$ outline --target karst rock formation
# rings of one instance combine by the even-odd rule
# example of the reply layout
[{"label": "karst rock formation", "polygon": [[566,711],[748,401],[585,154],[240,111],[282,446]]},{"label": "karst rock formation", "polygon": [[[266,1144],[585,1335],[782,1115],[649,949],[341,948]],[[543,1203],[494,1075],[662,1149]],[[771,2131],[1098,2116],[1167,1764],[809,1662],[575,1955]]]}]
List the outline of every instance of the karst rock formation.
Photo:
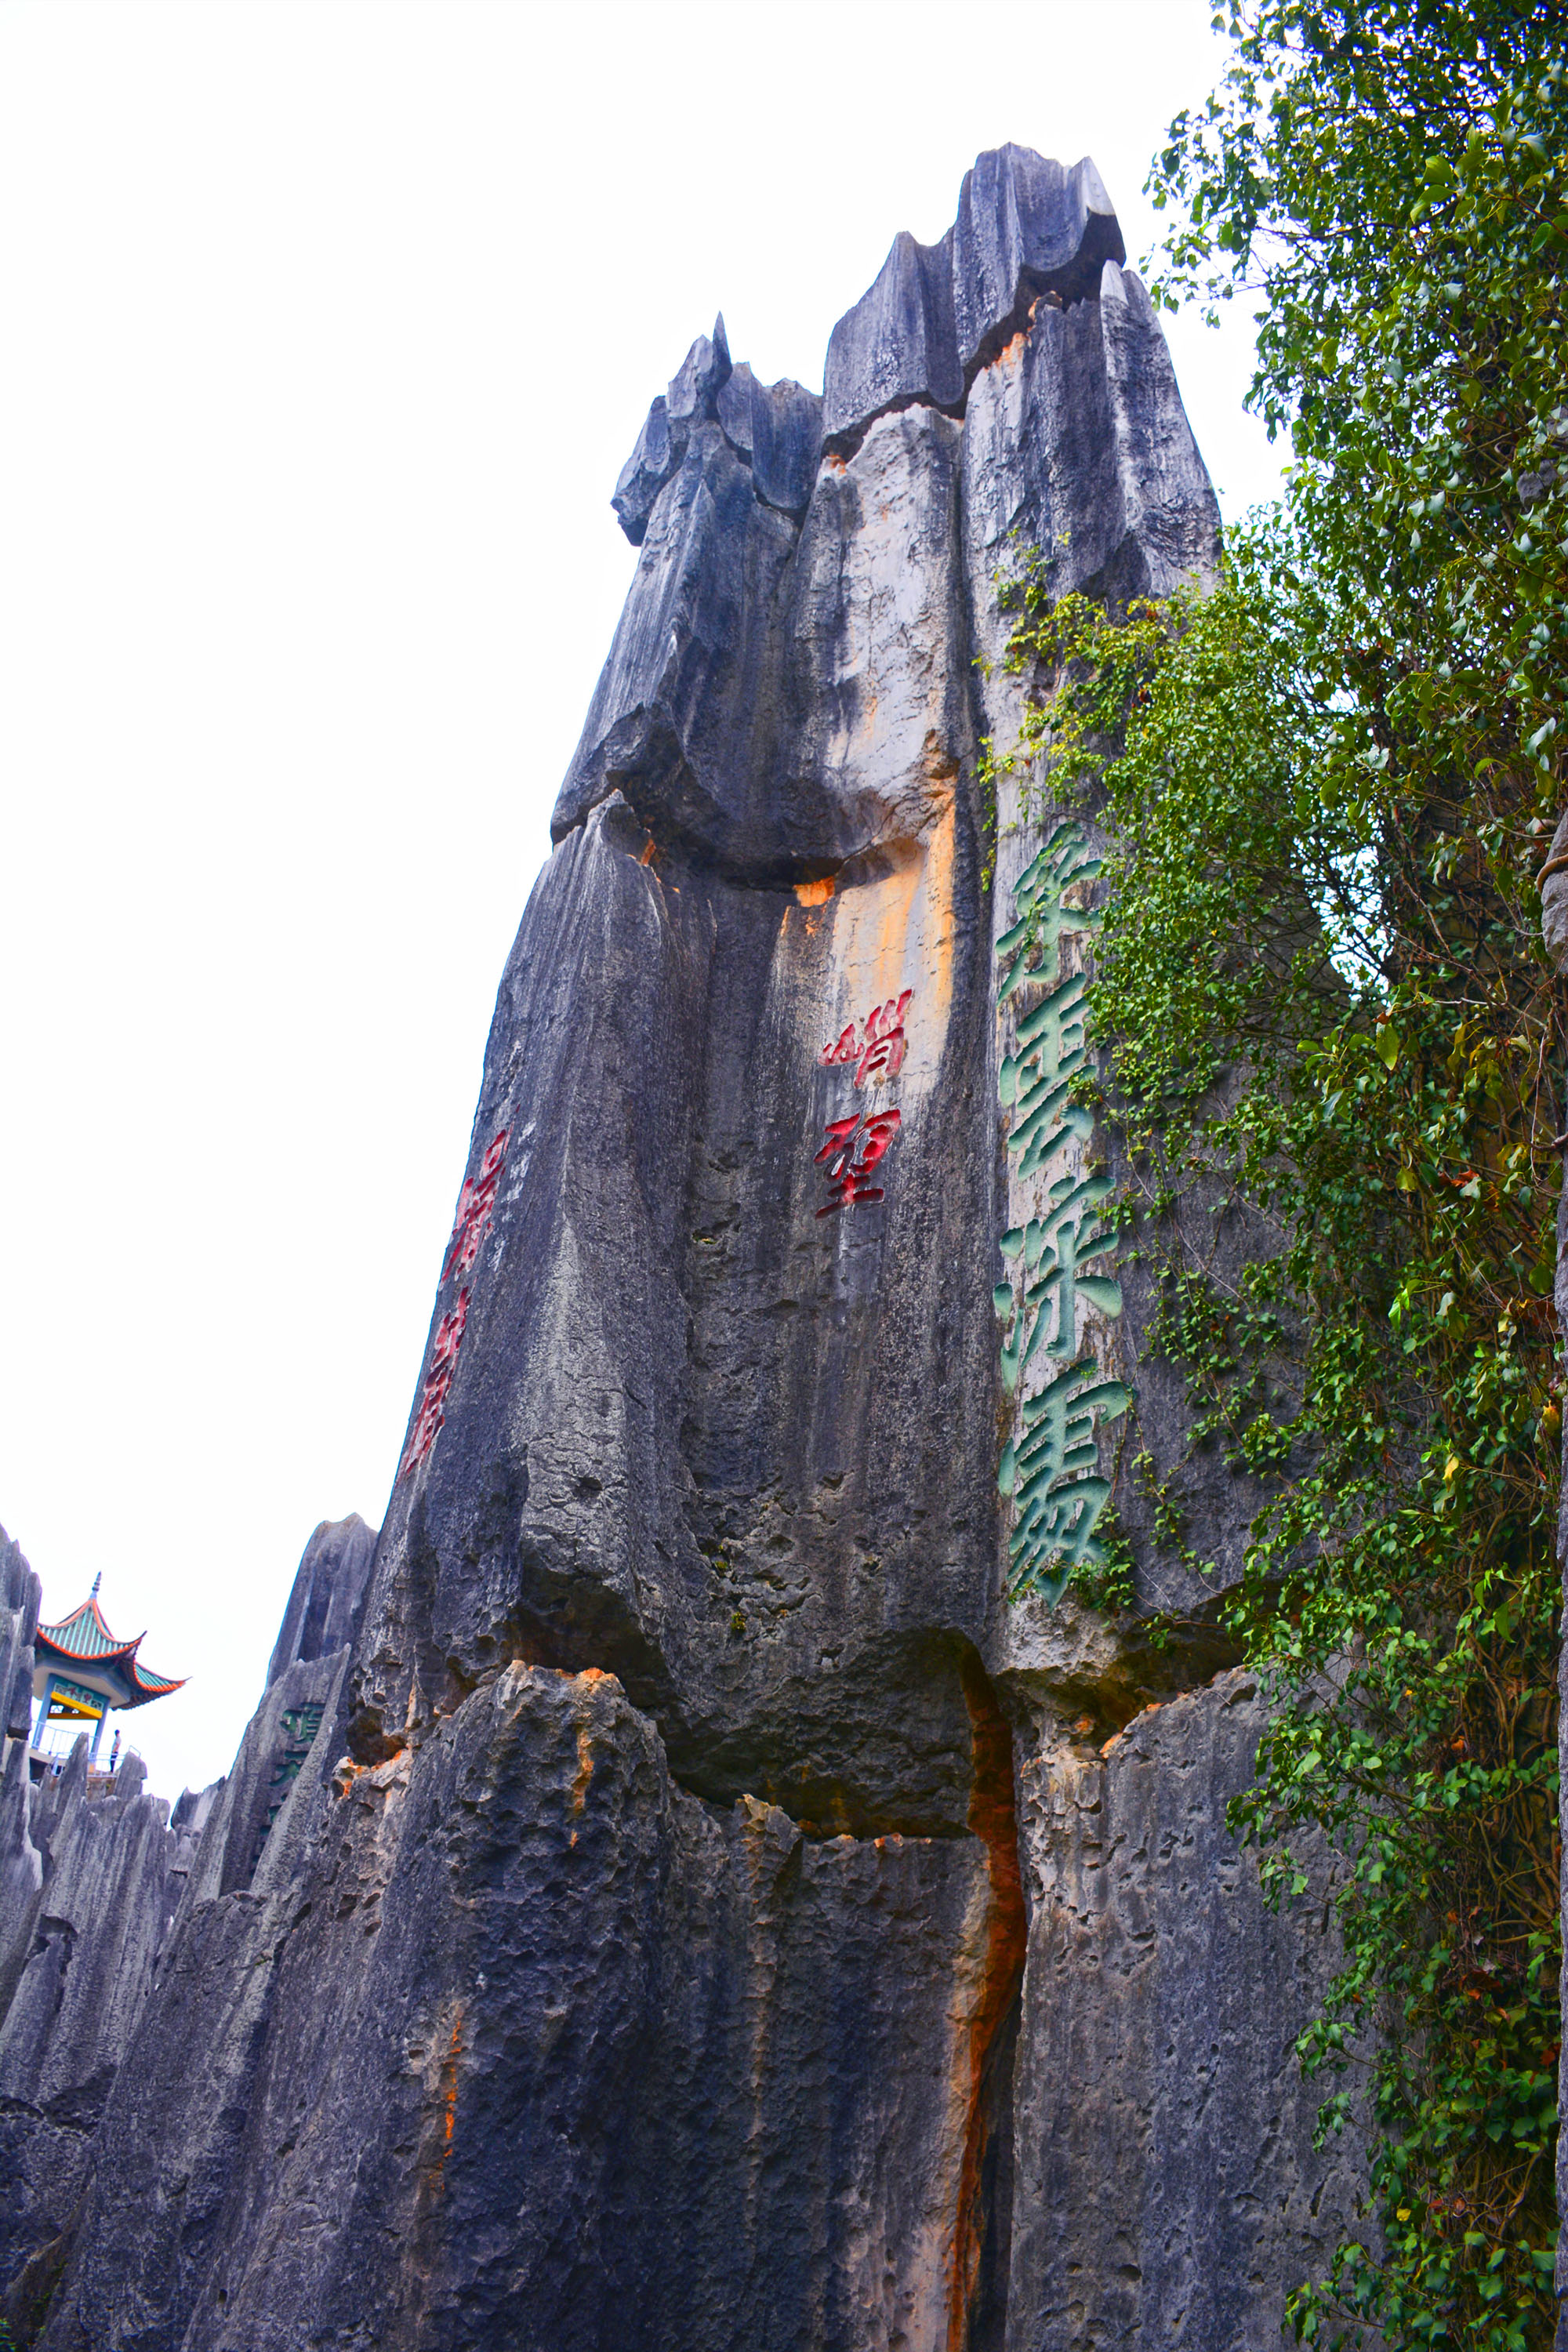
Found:
[{"label": "karst rock formation", "polygon": [[[1271,1915],[1224,1811],[1249,1777],[1261,1704],[1218,1625],[1258,1494],[1189,1440],[1182,1381],[1150,1345],[1156,1300],[1098,1219],[1109,1147],[1074,1100],[1102,843],[1037,772],[981,772],[1017,740],[1026,681],[1007,672],[1001,583],[1037,561],[1052,593],[1159,594],[1215,564],[1218,515],[1155,319],[1096,172],[1007,147],[979,158],[938,245],[899,237],[877,282],[832,333],[823,396],[732,364],[721,323],[654,403],[614,496],[638,564],[499,994],[465,1178],[384,1527],[317,1531],[235,1771],[172,1823],[132,1785],[106,1801],[60,1782],[29,1799],[15,1741],[5,1780],[0,2056],[12,2317],[50,2352],[494,2347],[496,2352],[1067,2352],[1132,2346],[1257,2352],[1354,2210],[1353,2150],[1319,2152],[1291,2047],[1331,1960],[1321,1896]],[[1106,1615],[1049,1587],[1119,1525],[1136,1559],[1137,1609]],[[1148,1494],[1179,1478],[1189,1548],[1156,1542]],[[28,1572],[7,1554],[13,1647],[28,1638]],[[77,1885],[114,1866],[126,1885],[119,1914]],[[116,2000],[71,2010],[89,1965]]]}]

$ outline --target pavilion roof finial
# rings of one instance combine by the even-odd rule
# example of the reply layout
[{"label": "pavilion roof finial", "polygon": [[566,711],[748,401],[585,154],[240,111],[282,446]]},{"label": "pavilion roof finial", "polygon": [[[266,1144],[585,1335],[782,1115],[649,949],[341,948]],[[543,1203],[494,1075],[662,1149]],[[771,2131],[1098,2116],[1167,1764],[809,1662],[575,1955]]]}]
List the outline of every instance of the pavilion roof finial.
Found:
[{"label": "pavilion roof finial", "polygon": [[101,1580],[101,1570],[94,1576],[89,1597],[96,1600],[100,1591]]}]

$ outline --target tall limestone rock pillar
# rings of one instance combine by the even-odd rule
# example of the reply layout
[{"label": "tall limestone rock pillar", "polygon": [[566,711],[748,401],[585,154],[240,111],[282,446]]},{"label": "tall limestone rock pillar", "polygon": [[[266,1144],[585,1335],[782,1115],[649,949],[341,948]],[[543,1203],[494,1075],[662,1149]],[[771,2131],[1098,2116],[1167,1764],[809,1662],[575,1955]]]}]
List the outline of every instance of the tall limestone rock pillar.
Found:
[{"label": "tall limestone rock pillar", "polygon": [[[977,666],[1003,643],[993,575],[1038,548],[1056,587],[1159,593],[1215,562],[1217,515],[1156,324],[1097,175],[1010,147],[980,158],[938,246],[900,237],[876,286],[834,331],[823,397],[732,365],[721,325],[655,403],[615,496],[639,563],[499,995],[466,1175],[386,1521],[325,1681],[321,1728],[262,1846],[197,1863],[141,2032],[115,2085],[46,2341],[52,2347],[481,2347],[544,2352],[945,2352],[1151,2345],[1252,2352],[1347,2204],[1288,2053],[1324,1963],[1319,1916],[1270,1918],[1222,1822],[1258,1735],[1258,1701],[1214,1629],[1215,1595],[1142,1548],[1139,1606],[1191,1621],[1169,1650],[1074,1601],[1008,1603],[1013,1568],[1087,1545],[1107,1495],[1139,1536],[1120,1429],[1179,1461],[1182,1405],[1144,1349],[1152,1302],[1094,1249],[1103,1149],[1064,1096],[1097,886],[1089,823],[1004,800],[994,848],[974,777],[980,740],[1016,735],[1017,683]],[[1198,1545],[1234,1572],[1253,1496],[1205,1471]]]}]

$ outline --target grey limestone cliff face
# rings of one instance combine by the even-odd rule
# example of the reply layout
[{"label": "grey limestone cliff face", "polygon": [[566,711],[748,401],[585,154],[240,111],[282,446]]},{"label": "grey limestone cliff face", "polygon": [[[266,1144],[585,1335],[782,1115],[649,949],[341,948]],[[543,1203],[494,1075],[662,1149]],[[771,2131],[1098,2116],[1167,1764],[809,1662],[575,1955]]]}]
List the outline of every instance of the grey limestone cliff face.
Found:
[{"label": "grey limestone cliff face", "polygon": [[34,1826],[46,1859],[28,1949],[0,2028],[0,2209],[5,2215],[0,2248],[9,2271],[58,2241],[76,2210],[93,2133],[151,1990],[154,1961],[174,1909],[175,1835],[168,1828],[168,1806],[142,1790],[139,1759],[120,1770],[109,1793],[88,1797],[84,1741],[70,1766],[56,1787],[57,1806],[38,1809]]},{"label": "grey limestone cliff face", "polygon": [[[720,321],[654,404],[615,497],[639,562],[498,997],[468,1166],[382,1533],[323,1536],[290,1604],[266,1699],[203,1830],[153,1987],[111,2088],[40,2340],[62,2352],[326,2347],[1079,2352],[1140,2345],[1252,2352],[1354,2202],[1346,2158],[1317,2156],[1289,2049],[1332,1956],[1320,1902],[1275,1918],[1223,1827],[1263,1720],[1215,1623],[1257,1496],[1185,1445],[1182,1398],[1147,1344],[1154,1302],[1089,1245],[1073,1278],[1062,1203],[1100,1198],[1101,1148],[1081,1120],[1034,1128],[1075,1049],[1070,1011],[1093,927],[1093,819],[1049,805],[1048,779],[1005,776],[993,819],[975,783],[981,743],[1016,740],[1022,688],[1002,671],[996,578],[1037,551],[1054,591],[1160,594],[1215,561],[1217,514],[1157,326],[1097,175],[1008,148],[981,158],[937,247],[899,239],[876,286],[834,332],[824,397],[733,364]],[[1124,1618],[1006,1596],[1030,1512],[1085,1540],[1099,1479],[1133,1536],[1139,1601]],[[1158,1553],[1121,1464],[1133,1410],[1142,1443],[1184,1486],[1209,1580]],[[1016,1265],[1052,1304],[1027,1351],[1007,1285]],[[315,1723],[279,1799],[274,1759]],[[1016,981],[1018,923],[1047,950]]]}]

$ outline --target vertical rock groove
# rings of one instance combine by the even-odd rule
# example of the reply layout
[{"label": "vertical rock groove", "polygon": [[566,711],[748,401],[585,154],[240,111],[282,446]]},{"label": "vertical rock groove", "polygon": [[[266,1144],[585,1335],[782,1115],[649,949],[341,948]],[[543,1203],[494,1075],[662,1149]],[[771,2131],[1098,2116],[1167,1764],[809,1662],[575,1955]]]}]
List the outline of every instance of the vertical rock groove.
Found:
[{"label": "vertical rock groove", "polygon": [[945,2352],[967,2352],[987,2226],[998,2218],[984,2211],[983,2183],[987,2137],[997,2123],[991,2063],[1020,1989],[1026,1953],[1027,1925],[1020,1870],[1012,1733],[978,1656],[964,1658],[961,1676],[973,1738],[973,1775],[968,1825],[984,1848],[989,1895],[984,1965],[978,1999],[972,2010],[963,2054],[964,2119]]}]

